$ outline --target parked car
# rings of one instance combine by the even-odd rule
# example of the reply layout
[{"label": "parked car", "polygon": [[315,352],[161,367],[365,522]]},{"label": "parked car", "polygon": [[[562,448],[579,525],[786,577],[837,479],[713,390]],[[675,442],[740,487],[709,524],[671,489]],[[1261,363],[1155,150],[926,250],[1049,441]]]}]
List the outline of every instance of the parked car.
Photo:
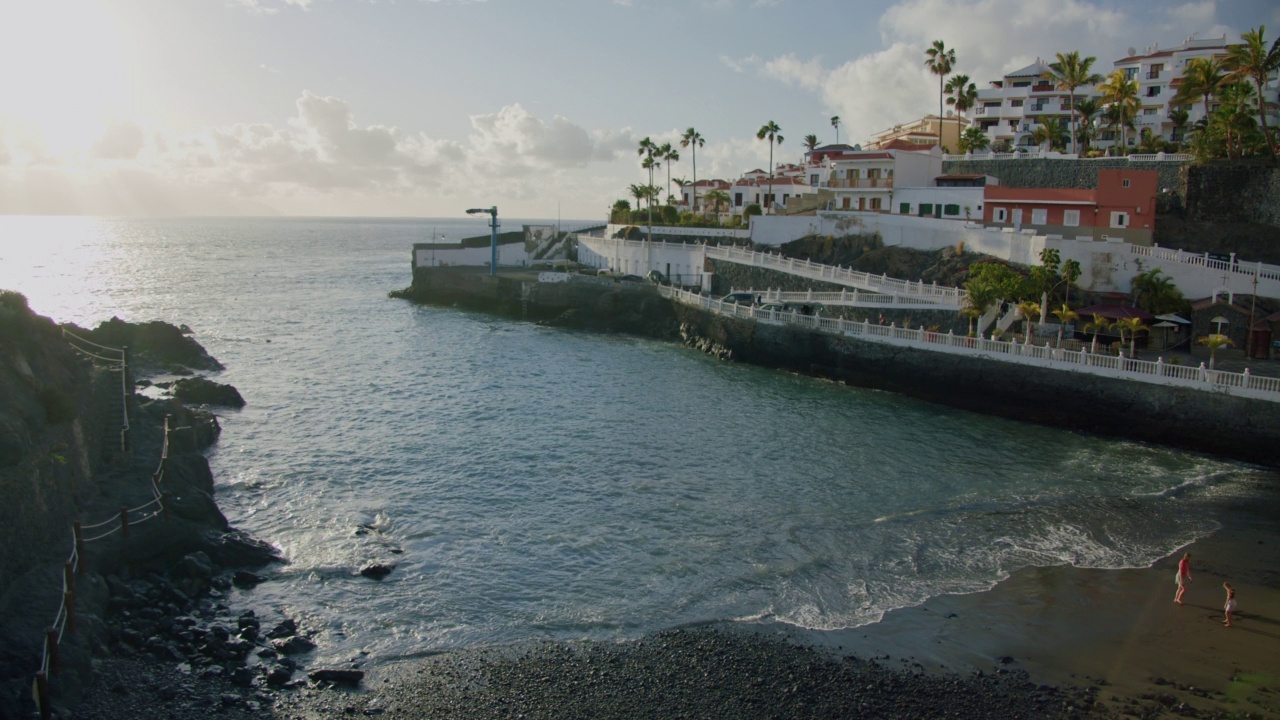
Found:
[{"label": "parked car", "polygon": [[730,303],[744,305],[755,305],[759,303],[759,297],[756,293],[748,292],[733,292],[721,298],[720,301],[724,303]]},{"label": "parked car", "polygon": [[627,274],[621,276],[616,279],[620,281],[635,282],[644,282],[644,279],[637,275],[631,274]]},{"label": "parked car", "polygon": [[666,276],[661,272],[657,270],[650,270],[646,277],[649,281],[655,284],[662,285],[667,285],[668,283]]}]

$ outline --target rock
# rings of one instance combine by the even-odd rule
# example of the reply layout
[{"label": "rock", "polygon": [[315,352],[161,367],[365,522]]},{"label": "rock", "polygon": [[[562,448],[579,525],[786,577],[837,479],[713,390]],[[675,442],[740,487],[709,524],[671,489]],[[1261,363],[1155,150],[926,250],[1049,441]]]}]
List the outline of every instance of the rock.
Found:
[{"label": "rock", "polygon": [[286,618],[271,630],[266,636],[271,639],[279,639],[288,637],[297,634],[297,624],[292,618]]},{"label": "rock", "polygon": [[359,571],[359,575],[376,580],[380,580],[392,572],[394,565],[373,562],[365,564]]},{"label": "rock", "polygon": [[266,677],[266,681],[268,685],[276,687],[282,686],[292,678],[292,669],[279,665],[275,665],[268,673]]},{"label": "rock", "polygon": [[303,636],[296,635],[286,640],[277,640],[272,643],[273,647],[279,652],[286,655],[293,655],[308,652],[312,650],[316,647],[315,643]]},{"label": "rock", "polygon": [[321,669],[310,672],[308,676],[311,680],[319,682],[328,682],[351,685],[358,685],[361,681],[364,675],[363,671],[346,669]]},{"label": "rock", "polygon": [[242,396],[233,386],[217,383],[202,377],[196,377],[177,380],[173,386],[172,391],[175,398],[187,403],[204,404],[240,408],[246,404]]},{"label": "rock", "polygon": [[248,589],[252,588],[266,580],[263,576],[247,571],[235,571],[231,582],[237,587],[244,589]]}]

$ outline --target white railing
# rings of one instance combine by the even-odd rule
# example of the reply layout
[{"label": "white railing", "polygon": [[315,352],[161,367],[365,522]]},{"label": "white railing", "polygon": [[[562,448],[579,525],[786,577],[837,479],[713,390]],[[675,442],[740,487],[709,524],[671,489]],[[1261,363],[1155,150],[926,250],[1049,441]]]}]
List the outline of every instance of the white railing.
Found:
[{"label": "white railing", "polygon": [[889,307],[907,307],[933,310],[956,311],[960,309],[960,305],[935,298],[925,298],[899,294],[890,294],[854,289],[835,292],[804,291],[798,292],[785,292],[778,289],[755,290],[751,289],[741,290],[732,287],[730,292],[748,292],[759,296],[762,302],[797,303],[815,303],[827,306],[884,308]]},{"label": "white railing", "polygon": [[1155,246],[1128,245],[1130,254],[1208,268],[1212,270],[1230,272],[1245,276],[1280,281],[1280,266],[1269,265],[1258,262],[1242,262],[1238,260],[1221,260],[1210,258],[1208,254],[1197,254]]},{"label": "white railing", "polygon": [[[1118,157],[1079,158],[1075,155],[1067,153],[1042,153],[1038,148],[1024,152],[997,153],[991,152],[967,154],[943,154],[943,161],[976,161],[1030,159],[1047,158],[1062,159],[1107,160],[1123,159]],[[1192,160],[1192,155],[1183,153],[1156,153],[1152,154],[1132,154],[1122,157],[1130,162],[1188,162]]]},{"label": "white railing", "polygon": [[705,250],[707,257],[765,269],[775,270],[802,277],[830,282],[887,295],[899,295],[924,299],[940,305],[961,306],[967,294],[965,289],[914,282],[856,271],[836,266],[822,265],[806,260],[786,257],[782,255],[723,246],[708,246]]},{"label": "white railing", "polygon": [[1075,372],[1079,372],[1134,381],[1193,389],[1280,403],[1280,378],[1252,376],[1247,368],[1242,374],[1211,370],[1202,365],[1195,367],[1169,364],[1160,359],[1154,362],[1123,357],[1088,353],[1087,348],[1077,351],[934,332],[812,315],[766,310],[753,306],[735,304],[660,285],[659,291],[662,296],[690,306],[699,307],[721,315],[771,324],[785,324],[872,342]]}]

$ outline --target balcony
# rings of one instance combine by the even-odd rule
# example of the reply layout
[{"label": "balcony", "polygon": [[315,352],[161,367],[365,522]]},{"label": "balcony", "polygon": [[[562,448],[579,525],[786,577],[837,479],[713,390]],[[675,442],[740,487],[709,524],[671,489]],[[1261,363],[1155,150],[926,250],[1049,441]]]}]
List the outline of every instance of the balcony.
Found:
[{"label": "balcony", "polygon": [[828,186],[832,188],[867,189],[880,188],[893,188],[893,178],[857,178],[855,179],[834,179],[828,182]]}]

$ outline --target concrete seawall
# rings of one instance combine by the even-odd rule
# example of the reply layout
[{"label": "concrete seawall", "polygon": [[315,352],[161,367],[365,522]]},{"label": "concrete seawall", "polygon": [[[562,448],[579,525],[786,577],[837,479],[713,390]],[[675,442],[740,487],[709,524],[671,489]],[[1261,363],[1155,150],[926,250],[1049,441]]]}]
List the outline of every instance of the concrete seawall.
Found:
[{"label": "concrete seawall", "polygon": [[1272,466],[1280,466],[1280,403],[1051,369],[870,342],[726,317],[661,298],[652,287],[640,283],[590,282],[531,283],[527,280],[452,273],[452,277],[416,276],[414,287],[397,295],[417,301],[461,306],[530,320],[555,318],[551,324],[629,333],[673,341],[731,360],[841,381],[856,386],[885,390],[971,411],[1073,430],[1162,444]]}]

